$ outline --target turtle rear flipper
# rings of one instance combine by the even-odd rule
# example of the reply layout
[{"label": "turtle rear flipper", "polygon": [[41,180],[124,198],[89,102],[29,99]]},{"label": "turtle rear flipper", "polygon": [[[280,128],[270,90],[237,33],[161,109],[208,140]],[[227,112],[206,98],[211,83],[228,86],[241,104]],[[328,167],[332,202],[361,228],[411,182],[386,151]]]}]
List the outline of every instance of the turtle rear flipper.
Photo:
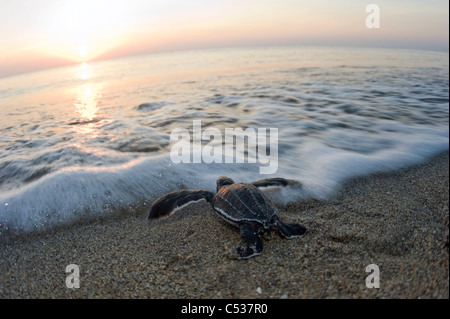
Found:
[{"label": "turtle rear flipper", "polygon": [[293,238],[303,237],[307,231],[307,228],[299,224],[295,224],[293,223],[289,224],[285,223],[278,219],[275,223],[280,234],[284,237],[288,239]]},{"label": "turtle rear flipper", "polygon": [[239,259],[244,259],[252,257],[261,254],[263,251],[263,242],[259,234],[260,228],[261,226],[254,223],[242,223],[240,226],[242,240],[240,245],[238,246],[236,250],[239,255]]}]

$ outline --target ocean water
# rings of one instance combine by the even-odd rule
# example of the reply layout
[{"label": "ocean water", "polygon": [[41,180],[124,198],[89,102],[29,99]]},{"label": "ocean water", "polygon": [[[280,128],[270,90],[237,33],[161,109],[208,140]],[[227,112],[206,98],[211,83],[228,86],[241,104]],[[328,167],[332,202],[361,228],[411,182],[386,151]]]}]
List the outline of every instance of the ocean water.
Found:
[{"label": "ocean water", "polygon": [[[311,47],[272,47],[204,50],[158,54],[76,65],[0,79],[0,233],[17,233],[45,229],[86,218],[113,214],[123,208],[131,212],[135,207],[150,206],[154,199],[167,192],[182,188],[204,188],[214,191],[217,176],[226,175],[238,181],[249,181],[276,176],[300,180],[304,187],[281,193],[277,198],[286,201],[307,198],[327,198],[335,193],[346,179],[375,172],[393,170],[424,161],[449,147],[449,76],[448,53],[403,50]],[[266,153],[263,148],[238,150],[229,163],[220,160],[210,163],[203,156],[206,144],[218,150],[225,144],[226,129],[276,130],[278,138],[265,134]],[[177,163],[170,155],[176,142],[171,137],[171,132],[182,129],[192,138],[191,163]],[[195,144],[196,128],[194,123],[201,123],[201,134],[206,131],[201,147]],[[262,175],[261,168],[268,167],[268,154],[276,172]],[[211,129],[221,134],[215,140],[206,135]]]}]

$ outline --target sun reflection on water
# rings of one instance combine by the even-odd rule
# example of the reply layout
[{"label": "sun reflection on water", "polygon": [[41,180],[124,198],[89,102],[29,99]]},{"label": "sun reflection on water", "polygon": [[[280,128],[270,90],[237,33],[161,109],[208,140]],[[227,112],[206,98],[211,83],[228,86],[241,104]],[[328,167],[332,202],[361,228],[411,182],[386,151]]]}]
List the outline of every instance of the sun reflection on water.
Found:
[{"label": "sun reflection on water", "polygon": [[94,75],[93,71],[92,66],[87,63],[83,62],[85,63],[81,63],[77,69],[75,77],[78,79],[85,80],[87,80],[93,77]]},{"label": "sun reflection on water", "polygon": [[99,110],[97,99],[97,94],[93,90],[91,86],[87,85],[82,87],[78,96],[74,104],[76,108],[77,113],[79,114],[83,121],[92,121],[96,116]]},{"label": "sun reflection on water", "polygon": [[76,124],[74,127],[82,139],[86,138],[91,139],[98,136],[97,128],[101,113],[99,105],[99,101],[101,97],[99,85],[91,81],[91,80],[94,75],[91,66],[86,63],[79,64],[79,66],[75,75],[75,78],[79,80],[83,80],[83,84],[76,87],[74,94],[74,100],[73,104],[74,108],[74,113],[76,120],[72,123]]}]

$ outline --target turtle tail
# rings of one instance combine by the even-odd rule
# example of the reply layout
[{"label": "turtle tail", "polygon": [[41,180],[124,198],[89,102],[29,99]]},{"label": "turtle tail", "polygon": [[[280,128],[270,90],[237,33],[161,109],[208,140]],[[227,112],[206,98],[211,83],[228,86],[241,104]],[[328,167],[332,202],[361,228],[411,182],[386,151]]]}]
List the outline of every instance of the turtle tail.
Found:
[{"label": "turtle tail", "polygon": [[177,210],[189,204],[203,199],[211,203],[215,194],[206,190],[181,190],[179,191],[175,191],[164,195],[159,198],[153,203],[148,215],[148,219],[154,219],[162,217],[171,215]]}]

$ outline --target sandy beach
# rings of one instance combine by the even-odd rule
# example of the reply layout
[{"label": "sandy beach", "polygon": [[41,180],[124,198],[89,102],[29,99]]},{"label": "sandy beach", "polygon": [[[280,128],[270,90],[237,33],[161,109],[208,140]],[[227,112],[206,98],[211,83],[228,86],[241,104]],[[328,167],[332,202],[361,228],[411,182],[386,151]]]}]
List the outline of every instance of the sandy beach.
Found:
[{"label": "sandy beach", "polygon": [[[167,219],[148,222],[145,208],[117,216],[59,228],[51,231],[0,239],[0,298],[284,298],[449,298],[449,254],[443,246],[449,230],[449,156],[448,151],[421,165],[396,172],[377,174],[348,181],[334,198],[326,201],[310,200],[279,207],[280,215],[285,221],[298,222],[309,228],[307,235],[300,239],[284,240],[274,233],[264,240],[264,254],[247,260],[236,260],[234,250],[240,241],[238,229],[226,223],[214,214],[206,201],[187,206],[180,214]],[[66,288],[66,267],[75,263],[80,269],[80,288]],[[380,288],[366,288],[366,266],[376,264],[380,271]]]}]

